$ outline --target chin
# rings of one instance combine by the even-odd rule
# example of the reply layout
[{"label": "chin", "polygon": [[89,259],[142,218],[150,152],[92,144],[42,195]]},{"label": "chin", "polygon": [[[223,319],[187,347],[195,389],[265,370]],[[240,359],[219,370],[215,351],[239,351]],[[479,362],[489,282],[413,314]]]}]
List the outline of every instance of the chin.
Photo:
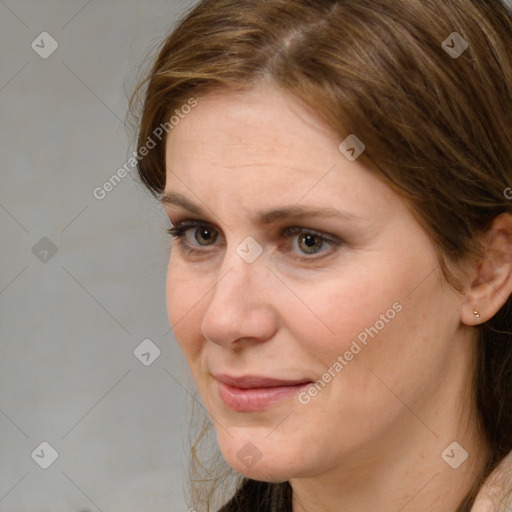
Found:
[{"label": "chin", "polygon": [[[224,432],[218,433],[220,450],[227,463],[237,472],[248,478],[261,481],[278,483],[305,476],[310,473],[309,468],[304,466],[308,456],[300,455],[297,449],[284,450],[282,441],[276,437],[276,443],[272,443],[267,439],[255,440],[251,441],[249,436],[231,437]],[[311,466],[311,460],[306,465]]]},{"label": "chin", "polygon": [[300,471],[296,471],[294,467],[285,467],[281,464],[277,464],[273,462],[261,460],[253,466],[249,467],[239,461],[234,453],[232,457],[229,453],[227,458],[225,455],[226,462],[238,473],[242,474],[244,477],[259,481],[275,483],[283,482],[298,477],[298,472],[300,475]]}]

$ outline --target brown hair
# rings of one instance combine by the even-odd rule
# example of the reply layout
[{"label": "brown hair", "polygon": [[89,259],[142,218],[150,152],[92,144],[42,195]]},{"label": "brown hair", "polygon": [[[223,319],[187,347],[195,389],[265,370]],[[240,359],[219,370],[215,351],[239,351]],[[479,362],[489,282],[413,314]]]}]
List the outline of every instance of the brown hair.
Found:
[{"label": "brown hair", "polygon": [[[503,193],[512,183],[512,16],[501,0],[202,0],[182,20],[163,43],[151,70],[132,98],[132,107],[145,93],[138,134],[138,149],[142,148],[155,129],[191,99],[219,89],[245,90],[265,81],[294,94],[329,124],[342,140],[354,132],[367,148],[358,159],[402,196],[438,248],[440,265],[448,281],[459,290],[460,285],[448,265],[480,255],[480,238],[495,217],[504,212],[512,212],[512,203]],[[484,479],[512,447],[512,297],[495,316],[477,328],[477,361],[474,373],[474,398],[481,423],[480,427],[490,446],[490,455],[472,490],[457,510],[468,510]],[[289,483],[269,484],[243,479],[232,502],[222,510],[291,510],[291,493]],[[137,164],[141,180],[156,197],[164,190],[165,179],[165,138]],[[456,31],[469,45],[460,56],[449,55],[444,42]],[[268,498],[250,499],[253,492]]]}]

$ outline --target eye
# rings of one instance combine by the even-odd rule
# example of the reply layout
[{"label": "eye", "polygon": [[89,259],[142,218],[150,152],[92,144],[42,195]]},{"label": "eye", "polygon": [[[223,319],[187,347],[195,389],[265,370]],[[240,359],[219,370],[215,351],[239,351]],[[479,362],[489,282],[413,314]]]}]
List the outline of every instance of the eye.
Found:
[{"label": "eye", "polygon": [[[284,229],[280,234],[280,238],[285,240],[287,244],[280,244],[279,247],[284,253],[292,253],[292,258],[302,262],[312,262],[332,253],[334,249],[342,243],[339,238],[309,229],[303,227],[293,226]],[[204,255],[207,253],[207,247],[214,246],[218,238],[219,233],[217,229],[207,223],[196,220],[185,220],[168,229],[169,234],[174,238],[177,238],[180,246],[187,254]],[[331,248],[331,251],[326,251],[324,247]],[[321,256],[311,257],[319,253]]]},{"label": "eye", "polygon": [[[202,224],[195,221],[184,221],[173,227],[168,230],[169,234],[173,237],[179,239],[181,244],[187,246],[193,246],[196,244],[191,242],[190,237],[186,236],[192,233],[193,235],[193,239],[201,246],[208,246],[214,244],[218,237],[218,232],[212,227],[206,224]],[[193,232],[191,228],[195,228]]]},{"label": "eye", "polygon": [[291,239],[284,251],[293,254],[292,258],[301,263],[310,264],[316,263],[335,254],[344,241],[335,235],[329,235],[312,229],[296,226],[285,228],[281,234],[282,238]]},{"label": "eye", "polygon": [[325,244],[329,242],[324,236],[302,228],[296,227],[286,228],[282,235],[289,238],[293,235],[298,235],[295,245],[299,248],[299,250],[305,254],[315,254],[319,252]]}]

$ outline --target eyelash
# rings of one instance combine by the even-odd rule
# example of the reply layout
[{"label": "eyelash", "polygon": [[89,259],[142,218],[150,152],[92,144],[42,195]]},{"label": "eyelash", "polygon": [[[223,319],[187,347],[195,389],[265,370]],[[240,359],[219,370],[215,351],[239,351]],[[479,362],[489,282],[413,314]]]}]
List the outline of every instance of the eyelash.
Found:
[{"label": "eyelash", "polygon": [[[216,230],[214,227],[204,222],[193,220],[187,220],[180,222],[167,230],[172,237],[178,239],[181,249],[185,250],[187,254],[196,254],[194,255],[204,254],[205,250],[196,249],[187,242],[185,236],[187,231],[193,228],[197,228],[201,227]],[[299,234],[306,234],[315,236],[323,242],[321,243],[326,243],[333,247],[337,247],[342,244],[342,241],[328,237],[324,234],[314,230],[296,226],[292,226],[284,229],[281,233],[281,237],[286,238]],[[310,257],[293,256],[295,260],[306,263],[312,263],[322,257],[314,257],[314,254]]]}]

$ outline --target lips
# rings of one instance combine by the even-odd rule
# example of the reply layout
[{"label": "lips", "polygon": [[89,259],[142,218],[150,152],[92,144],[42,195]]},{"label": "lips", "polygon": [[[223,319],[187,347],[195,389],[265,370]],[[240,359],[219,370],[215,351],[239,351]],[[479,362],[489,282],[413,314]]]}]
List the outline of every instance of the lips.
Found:
[{"label": "lips", "polygon": [[240,412],[251,412],[265,410],[295,396],[302,389],[313,382],[309,379],[299,379],[287,380],[258,376],[251,376],[235,377],[227,375],[216,375],[215,378],[218,383],[218,388],[220,397],[226,406],[235,411]]}]

